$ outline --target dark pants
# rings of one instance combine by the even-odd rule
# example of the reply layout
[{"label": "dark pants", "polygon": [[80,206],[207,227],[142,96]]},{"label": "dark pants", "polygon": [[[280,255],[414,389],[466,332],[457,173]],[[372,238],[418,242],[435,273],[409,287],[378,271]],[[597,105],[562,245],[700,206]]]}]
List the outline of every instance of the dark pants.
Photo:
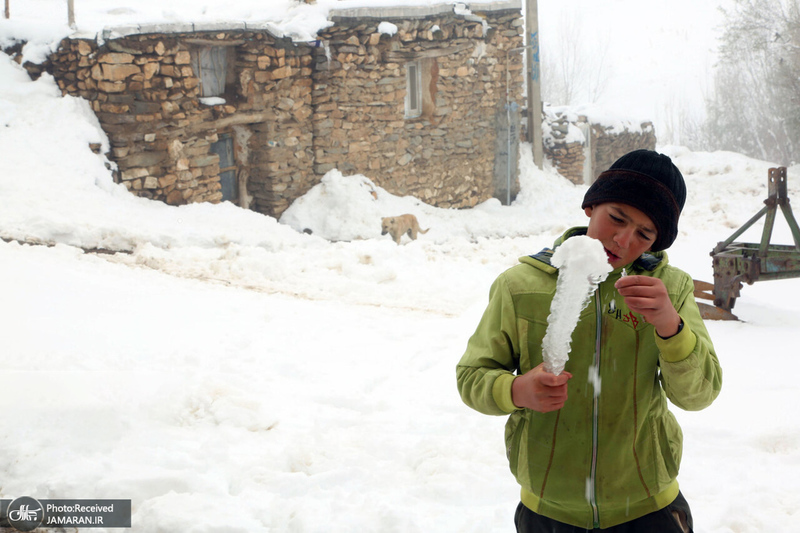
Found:
[{"label": "dark pants", "polygon": [[515,518],[516,529],[518,533],[585,533],[591,531],[601,531],[607,533],[692,533],[693,522],[689,506],[684,497],[679,493],[676,499],[669,505],[663,509],[646,515],[634,520],[606,529],[587,529],[562,523],[537,514],[520,503],[516,511]]}]

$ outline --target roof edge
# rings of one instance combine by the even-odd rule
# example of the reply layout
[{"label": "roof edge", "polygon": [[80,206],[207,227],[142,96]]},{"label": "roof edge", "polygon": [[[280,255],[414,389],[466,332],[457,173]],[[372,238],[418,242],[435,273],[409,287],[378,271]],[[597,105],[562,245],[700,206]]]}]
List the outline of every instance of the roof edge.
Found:
[{"label": "roof edge", "polygon": [[[522,10],[522,0],[496,0],[489,2],[482,2],[469,5],[462,2],[454,2],[431,5],[411,5],[391,7],[367,7],[331,9],[328,15],[328,21],[355,19],[418,19],[451,13],[470,19],[477,18],[473,13],[485,13]],[[185,33],[232,30],[243,30],[266,31],[276,38],[286,38],[285,34],[275,23],[262,21],[245,22],[240,21],[199,23],[185,22],[174,23],[132,24],[107,27],[93,37],[99,41],[106,41],[136,35],[160,33]],[[76,33],[69,38],[85,38],[87,37]]]},{"label": "roof edge", "polygon": [[412,5],[391,7],[366,7],[331,9],[329,13],[329,19],[369,18],[374,19],[415,18],[423,18],[455,12],[468,9],[473,12],[494,12],[499,11],[522,10],[521,0],[498,0],[493,2],[470,4],[455,2],[424,6],[416,6]]}]

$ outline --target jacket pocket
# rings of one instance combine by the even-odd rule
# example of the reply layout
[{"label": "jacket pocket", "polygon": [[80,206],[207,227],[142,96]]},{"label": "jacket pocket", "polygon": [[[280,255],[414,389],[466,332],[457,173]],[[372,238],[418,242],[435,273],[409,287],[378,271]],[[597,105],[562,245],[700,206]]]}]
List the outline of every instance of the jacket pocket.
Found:
[{"label": "jacket pocket", "polygon": [[519,329],[523,343],[520,361],[520,373],[522,374],[537,366],[543,362],[542,343],[547,327],[547,321],[538,320],[520,319],[521,324]]},{"label": "jacket pocket", "polygon": [[667,484],[677,477],[682,455],[682,431],[672,413],[666,412],[663,416],[651,419],[651,424],[656,455],[655,459],[657,470],[657,476],[659,484]]},{"label": "jacket pocket", "polygon": [[521,451],[521,445],[522,437],[525,431],[526,422],[523,411],[517,411],[511,414],[505,428],[505,434],[506,454],[508,459],[511,472],[516,476],[518,475],[519,460]]}]

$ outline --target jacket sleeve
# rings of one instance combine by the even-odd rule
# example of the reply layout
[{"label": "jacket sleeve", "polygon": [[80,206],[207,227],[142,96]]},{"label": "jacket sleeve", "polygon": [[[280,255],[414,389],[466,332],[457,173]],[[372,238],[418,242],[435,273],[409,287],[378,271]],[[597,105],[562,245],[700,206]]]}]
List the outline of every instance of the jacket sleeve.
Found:
[{"label": "jacket sleeve", "polygon": [[654,333],[660,353],[661,378],[664,389],[671,402],[682,409],[692,411],[704,409],[714,401],[721,390],[722,372],[718,359],[693,294],[693,284],[689,274],[684,274],[679,291],[673,302],[684,324],[683,329],[676,335],[667,339],[663,339]]},{"label": "jacket sleeve", "polygon": [[516,317],[512,297],[502,274],[493,284],[490,290],[489,303],[474,333],[469,340],[466,350],[456,368],[458,390],[464,403],[476,410],[485,414],[500,415],[508,414],[517,409],[511,399],[511,387],[519,362],[519,347],[515,345],[518,339]]}]

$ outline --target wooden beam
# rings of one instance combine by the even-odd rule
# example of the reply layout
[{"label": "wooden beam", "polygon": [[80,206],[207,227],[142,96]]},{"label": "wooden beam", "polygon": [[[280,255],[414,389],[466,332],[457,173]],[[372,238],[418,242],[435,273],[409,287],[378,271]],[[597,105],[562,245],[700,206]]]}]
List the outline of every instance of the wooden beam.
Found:
[{"label": "wooden beam", "polygon": [[206,121],[190,126],[186,128],[187,133],[192,134],[213,129],[221,130],[231,126],[237,125],[257,123],[262,123],[274,118],[274,114],[272,111],[264,112],[241,114],[237,114],[226,117],[210,122]]},{"label": "wooden beam", "polygon": [[542,108],[541,95],[541,70],[539,54],[538,15],[538,7],[537,0],[526,0],[526,11],[525,15],[526,25],[526,60],[529,75],[527,81],[528,130],[533,152],[534,161],[539,169],[543,168]]},{"label": "wooden beam", "polygon": [[209,39],[194,38],[190,39],[185,39],[184,42],[188,44],[203,46],[238,46],[243,44],[247,41],[243,40],[228,40],[224,41]]},{"label": "wooden beam", "polygon": [[457,54],[474,47],[473,43],[465,43],[460,45],[426,50],[420,52],[402,51],[388,51],[383,53],[383,57],[390,61],[404,61],[429,58],[441,57],[453,54]]}]

